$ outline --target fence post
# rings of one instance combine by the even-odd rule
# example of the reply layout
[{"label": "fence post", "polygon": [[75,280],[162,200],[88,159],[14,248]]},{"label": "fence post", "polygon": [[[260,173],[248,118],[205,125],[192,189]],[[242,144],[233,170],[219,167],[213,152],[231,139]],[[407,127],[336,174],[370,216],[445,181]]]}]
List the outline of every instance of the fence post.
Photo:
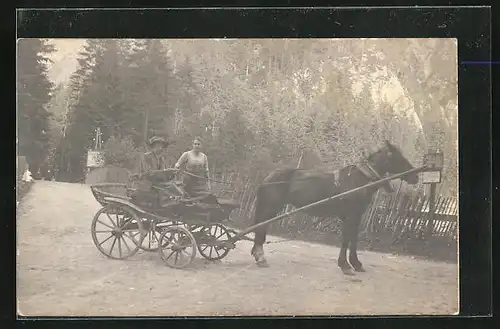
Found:
[{"label": "fence post", "polygon": [[434,228],[434,224],[435,206],[435,202],[436,196],[435,198],[436,190],[436,183],[431,183],[430,186],[429,208],[428,216],[427,231],[427,237],[429,240],[432,236]]},{"label": "fence post", "polygon": [[441,182],[441,175],[443,167],[444,161],[444,156],[442,152],[433,150],[429,150],[427,154],[424,157],[424,163],[427,167],[427,170],[423,172],[423,184],[430,184],[430,188],[429,209],[427,227],[427,238],[430,238],[432,236],[434,227],[435,203],[436,185]]},{"label": "fence post", "polygon": [[[298,160],[297,167],[295,168],[299,169],[301,167],[302,163],[303,155],[303,151],[302,151]],[[285,212],[287,212],[291,211],[291,207],[288,203],[285,208]]]}]

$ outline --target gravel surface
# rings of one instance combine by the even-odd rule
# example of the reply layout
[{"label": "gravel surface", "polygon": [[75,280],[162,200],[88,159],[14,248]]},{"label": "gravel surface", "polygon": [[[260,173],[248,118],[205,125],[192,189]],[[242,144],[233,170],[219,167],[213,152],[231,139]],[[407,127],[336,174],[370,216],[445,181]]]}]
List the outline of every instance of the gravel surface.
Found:
[{"label": "gravel surface", "polygon": [[[93,216],[100,206],[94,199],[88,186],[84,185],[44,181],[38,181],[22,203],[18,219],[17,293],[19,314],[27,316],[200,316],[223,315],[353,315],[452,314],[458,311],[458,268],[456,264],[442,263],[366,251],[358,252],[367,272],[351,277],[344,276],[336,265],[339,248],[298,241],[289,241],[265,246],[270,268],[258,268],[250,254],[251,242],[241,240],[223,261],[209,263],[198,255],[189,268],[181,270],[171,269],[164,264],[157,253],[138,252],[134,257],[124,261],[108,259],[94,247],[90,233],[90,226]],[[281,239],[270,237],[270,241]]]}]

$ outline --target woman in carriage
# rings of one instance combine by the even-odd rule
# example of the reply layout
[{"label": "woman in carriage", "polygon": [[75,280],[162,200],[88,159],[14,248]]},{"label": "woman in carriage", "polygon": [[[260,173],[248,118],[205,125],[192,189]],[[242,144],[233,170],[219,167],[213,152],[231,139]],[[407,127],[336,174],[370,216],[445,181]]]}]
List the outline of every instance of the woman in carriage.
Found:
[{"label": "woman in carriage", "polygon": [[202,139],[198,135],[193,141],[193,148],[190,150],[183,153],[175,165],[175,169],[183,169],[184,171],[182,178],[185,190],[189,195],[194,197],[196,196],[207,195],[211,190],[211,186],[209,178],[209,170],[207,156],[201,151],[202,145]]}]

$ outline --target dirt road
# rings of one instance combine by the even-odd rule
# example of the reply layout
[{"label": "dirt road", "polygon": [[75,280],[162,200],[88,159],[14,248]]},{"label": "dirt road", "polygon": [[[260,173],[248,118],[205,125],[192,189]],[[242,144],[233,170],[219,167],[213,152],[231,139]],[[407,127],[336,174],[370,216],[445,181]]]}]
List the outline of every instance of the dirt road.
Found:
[{"label": "dirt road", "polygon": [[352,277],[344,277],[336,265],[338,248],[297,241],[266,245],[269,268],[258,268],[249,254],[251,243],[243,241],[220,263],[207,263],[199,256],[188,270],[174,270],[163,264],[158,254],[140,252],[127,261],[111,260],[100,254],[93,244],[90,233],[90,224],[93,216],[100,206],[93,198],[88,186],[75,184],[38,181],[22,203],[18,219],[18,232],[17,289],[19,314],[30,316],[52,315],[57,316],[85,315],[90,316],[147,316],[270,315],[417,314],[452,314],[458,311],[458,265],[418,260],[408,257],[360,251],[359,256],[368,272]]}]

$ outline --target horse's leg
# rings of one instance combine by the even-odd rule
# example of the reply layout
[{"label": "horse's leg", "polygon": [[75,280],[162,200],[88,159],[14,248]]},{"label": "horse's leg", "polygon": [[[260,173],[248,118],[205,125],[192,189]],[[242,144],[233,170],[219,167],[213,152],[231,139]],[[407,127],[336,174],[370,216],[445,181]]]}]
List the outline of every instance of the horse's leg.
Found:
[{"label": "horse's leg", "polygon": [[[251,255],[254,256],[256,262],[259,267],[268,267],[268,264],[265,255],[263,246],[266,240],[268,225],[257,228],[255,232],[254,244],[251,251]],[[255,224],[257,224],[273,217],[280,211],[274,207],[266,207],[257,213],[257,209],[256,212]]]},{"label": "horse's leg", "polygon": [[342,243],[341,248],[338,259],[338,265],[344,274],[349,275],[354,275],[354,274],[350,265],[347,261],[347,249],[349,245],[351,238],[351,234],[350,234],[352,222],[349,217],[342,217]]},{"label": "horse's leg", "polygon": [[255,258],[256,264],[260,267],[267,267],[268,265],[265,255],[263,246],[265,242],[266,238],[267,231],[267,227],[262,227],[255,230],[255,235],[254,244],[251,251],[252,256]]},{"label": "horse's leg", "polygon": [[[279,185],[260,186],[257,191],[254,218],[254,224],[259,224],[275,216],[279,213],[290,198],[289,191],[290,184],[277,184]],[[255,233],[254,244],[251,251],[251,255],[255,258],[258,266],[268,266],[267,261],[265,258],[263,245],[264,245],[268,228],[269,225],[265,225],[254,230]],[[272,183],[273,178],[276,182],[289,181],[295,170],[287,170],[289,171],[274,174],[267,178]]]},{"label": "horse's leg", "polygon": [[358,215],[360,216],[353,217],[352,223],[352,227],[350,243],[349,252],[349,260],[350,264],[354,267],[355,271],[360,272],[365,272],[365,268],[364,270],[362,263],[359,260],[357,254],[358,233],[360,223],[362,216],[363,215]]}]

